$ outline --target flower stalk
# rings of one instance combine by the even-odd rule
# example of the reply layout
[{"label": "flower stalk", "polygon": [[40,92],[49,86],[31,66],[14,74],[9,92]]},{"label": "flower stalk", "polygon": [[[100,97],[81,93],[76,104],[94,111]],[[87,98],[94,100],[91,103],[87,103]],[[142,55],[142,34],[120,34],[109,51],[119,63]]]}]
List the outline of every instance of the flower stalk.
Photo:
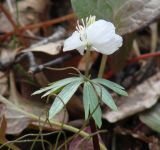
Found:
[{"label": "flower stalk", "polygon": [[85,59],[86,63],[85,72],[85,76],[88,77],[89,75],[90,66],[90,62],[91,58],[90,60],[91,54],[90,50],[87,50],[86,53]]},{"label": "flower stalk", "polygon": [[102,55],[102,57],[99,71],[98,76],[100,78],[104,77],[103,76],[103,74],[105,69],[107,58],[109,56],[105,55]]},{"label": "flower stalk", "polygon": [[[90,66],[90,62],[91,58],[90,60],[91,54],[91,52],[88,48],[86,51],[85,61],[86,61],[85,76],[88,77],[89,76]],[[98,136],[96,133],[92,138],[92,139],[94,150],[100,150],[100,146]],[[92,132],[93,134],[97,132],[97,130],[95,122],[92,117],[91,119],[90,117],[89,121],[89,125],[91,130],[91,134]]]}]

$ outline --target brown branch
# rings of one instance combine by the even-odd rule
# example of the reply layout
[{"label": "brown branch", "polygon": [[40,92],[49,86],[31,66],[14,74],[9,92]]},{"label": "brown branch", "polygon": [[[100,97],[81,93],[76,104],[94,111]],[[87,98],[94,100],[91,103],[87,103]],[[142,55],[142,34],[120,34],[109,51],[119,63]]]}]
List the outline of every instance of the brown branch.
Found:
[{"label": "brown branch", "polygon": [[17,25],[16,24],[12,18],[9,12],[4,8],[2,4],[0,4],[0,9],[5,15],[10,23],[11,23],[15,30],[17,29]]},{"label": "brown branch", "polygon": [[42,27],[46,27],[45,28],[50,26],[56,24],[69,20],[74,19],[75,17],[74,13],[70,13],[72,14],[69,14],[65,16],[61,17],[51,20],[35,24],[27,25],[23,27],[21,27],[11,32],[9,32],[2,36],[0,36],[0,40],[2,40],[8,37],[17,33],[18,32],[22,32],[28,29],[33,29]]},{"label": "brown branch", "polygon": [[[17,25],[13,19],[11,15],[7,10],[8,9],[4,9],[6,8],[2,6],[4,5],[0,4],[0,10],[4,13],[6,17],[13,27],[15,32],[18,30],[18,26]],[[20,32],[19,36],[18,36],[20,40],[23,45],[27,46],[27,43],[25,39],[24,41],[24,39],[21,33]]]}]

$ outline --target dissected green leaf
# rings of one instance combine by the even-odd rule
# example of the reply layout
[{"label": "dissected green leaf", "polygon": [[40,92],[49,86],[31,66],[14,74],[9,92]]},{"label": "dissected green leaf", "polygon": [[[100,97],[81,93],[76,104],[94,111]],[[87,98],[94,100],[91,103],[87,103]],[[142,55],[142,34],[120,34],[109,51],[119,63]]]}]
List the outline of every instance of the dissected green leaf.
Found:
[{"label": "dissected green leaf", "polygon": [[100,85],[94,84],[94,86],[99,96],[104,103],[112,109],[115,110],[117,110],[117,107],[112,97],[108,91],[102,86]]},{"label": "dissected green leaf", "polygon": [[85,18],[91,15],[95,15],[99,19],[105,19],[111,21],[115,24],[117,28],[119,33],[122,34],[130,33],[146,25],[154,19],[160,15],[160,10],[159,12],[160,6],[160,1],[158,0],[71,0],[73,8],[79,18]]},{"label": "dissected green leaf", "polygon": [[[0,113],[4,114],[7,121],[7,129],[6,133],[11,134],[18,134],[22,132],[30,123],[33,119],[34,117],[34,122],[32,122],[34,125],[38,127],[39,125],[39,119],[46,120],[47,116],[46,111],[48,109],[49,105],[44,103],[41,101],[36,101],[24,98],[18,91],[17,91],[13,74],[11,71],[10,78],[10,95],[9,99],[7,99],[1,95],[0,96],[0,103],[4,103],[0,105],[4,107],[0,107]],[[62,122],[62,120],[65,124],[68,120],[68,115],[66,111],[61,111],[60,113],[55,116],[54,120],[60,122]],[[52,128],[56,129],[56,130],[61,128],[57,128],[57,126],[52,126]],[[65,112],[65,116],[64,118],[64,114]],[[36,120],[35,118],[37,118],[37,122]],[[47,124],[48,128],[50,128]]]},{"label": "dissected green leaf", "polygon": [[92,114],[92,116],[95,121],[95,122],[98,126],[100,128],[102,124],[102,113],[99,103],[100,105],[98,98],[98,97],[95,90],[91,84],[92,83],[88,82],[85,83],[87,87],[86,86],[87,90],[83,92],[86,92],[82,94],[85,94],[86,96],[84,97],[88,98],[84,100],[90,101],[89,102],[88,101],[89,105],[90,114]]},{"label": "dissected green leaf", "polygon": [[[63,85],[62,87],[56,87],[48,91],[44,94],[40,97],[43,98],[49,95],[53,95],[58,93],[63,89]],[[64,86],[65,86],[65,85],[64,84]]]},{"label": "dissected green leaf", "polygon": [[96,79],[93,79],[92,81],[100,84],[106,87],[111,89],[115,92],[119,94],[119,95],[128,96],[127,92],[123,90],[125,89],[121,86],[115,83],[108,80],[103,79],[99,78]]},{"label": "dissected green leaf", "polygon": [[88,86],[89,82],[85,82],[84,84],[83,91],[83,103],[85,114],[85,120],[87,120],[89,115],[89,106],[90,108],[89,104],[90,106],[89,95],[89,90]]},{"label": "dissected green leaf", "polygon": [[73,95],[77,90],[81,83],[83,83],[83,81],[81,80],[77,80],[79,81],[75,81],[70,83],[63,88],[63,89],[58,95],[55,99],[49,111],[49,118],[50,118],[54,117],[57,113],[61,111],[65,104],[66,105],[67,103]]},{"label": "dissected green leaf", "polygon": [[123,89],[124,91],[125,88],[118,84],[114,82],[101,78],[98,78],[91,80],[101,84],[105,84],[105,86],[109,87],[107,88],[113,87],[120,88],[118,89]]},{"label": "dissected green leaf", "polygon": [[80,77],[69,77],[71,78],[66,78],[53,83],[49,86],[36,91],[36,93],[35,91],[32,95],[40,94],[46,91],[48,91],[48,95],[49,94],[53,92],[66,85],[72,82],[76,81],[80,79]]},{"label": "dissected green leaf", "polygon": [[140,119],[141,121],[152,129],[155,130],[155,131],[160,133],[160,103],[157,103],[159,104],[155,104],[157,105],[153,107],[149,110],[140,114]]}]

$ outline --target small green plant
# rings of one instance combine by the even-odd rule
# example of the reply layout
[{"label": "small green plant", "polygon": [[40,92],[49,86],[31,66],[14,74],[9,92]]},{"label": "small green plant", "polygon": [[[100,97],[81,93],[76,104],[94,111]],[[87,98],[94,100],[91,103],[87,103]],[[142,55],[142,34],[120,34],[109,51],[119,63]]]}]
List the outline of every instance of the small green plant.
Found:
[{"label": "small green plant", "polygon": [[[102,77],[105,67],[107,56],[113,53],[118,50],[121,45],[122,47],[122,37],[116,34],[114,25],[110,22],[104,20],[100,20],[96,21],[95,16],[91,16],[85,20],[81,20],[82,24],[78,23],[77,29],[69,38],[65,40],[63,51],[67,51],[76,49],[83,55],[86,50],[86,70],[84,76],[78,69],[71,67],[65,69],[71,68],[77,71],[77,76],[66,78],[50,84],[49,86],[41,89],[33,93],[34,95],[43,93],[42,97],[53,95],[57,95],[49,111],[49,119],[53,119],[56,114],[59,113],[78,89],[81,85],[83,88],[83,102],[85,114],[85,120],[88,120],[90,115],[94,120],[96,125],[100,128],[102,124],[102,111],[100,105],[102,102],[113,110],[118,110],[115,103],[107,89],[108,88],[120,95],[127,96],[127,93],[123,87],[115,83],[108,80],[103,79]],[[103,54],[99,71],[98,78],[92,80],[89,74],[90,62],[90,55],[92,51],[96,51]]]},{"label": "small green plant", "polygon": [[[72,77],[61,80],[51,84],[47,87],[40,89],[32,94],[38,94],[45,93],[41,96],[43,97],[54,94],[59,95],[55,99],[49,111],[49,118],[52,118],[63,109],[64,105],[66,105],[75,92],[76,92],[81,84],[83,88],[83,101],[85,113],[85,119],[88,119],[89,114],[92,114],[92,116],[99,128],[101,127],[102,123],[101,117],[102,113],[100,106],[100,103],[103,102],[107,105],[114,110],[118,110],[111,96],[106,88],[110,88],[111,89],[118,94],[125,96],[127,96],[125,89],[121,86],[108,80],[103,79],[101,78],[103,73],[106,61],[106,54],[111,54],[117,50],[122,44],[122,38],[115,33],[115,28],[113,24],[104,20],[95,21],[95,16],[91,17],[91,15],[85,22],[82,18],[82,25],[78,24],[77,29],[64,43],[64,51],[72,50],[77,49],[82,55],[86,49],[86,54],[89,55],[86,60],[88,65],[89,65],[90,55],[91,51],[94,50],[104,54],[102,60],[101,66],[99,70],[99,78],[94,79],[90,79],[88,74],[89,70],[89,66],[87,69],[85,75],[81,74],[77,69],[75,69],[78,73],[78,77]],[[60,101],[59,96],[61,99]]]}]

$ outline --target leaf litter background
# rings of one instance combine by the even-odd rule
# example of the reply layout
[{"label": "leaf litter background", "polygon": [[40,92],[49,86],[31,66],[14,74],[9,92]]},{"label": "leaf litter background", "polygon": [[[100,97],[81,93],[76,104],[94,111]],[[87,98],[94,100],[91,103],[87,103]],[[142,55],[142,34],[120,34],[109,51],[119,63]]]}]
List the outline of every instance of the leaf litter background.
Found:
[{"label": "leaf litter background", "polygon": [[[159,150],[160,117],[159,99],[160,93],[160,78],[159,69],[160,65],[159,38],[159,30],[160,0],[83,0],[79,1],[75,0],[67,1],[61,0],[57,1],[53,0],[41,1],[25,0],[17,1],[7,0],[0,3],[0,7],[1,11],[0,16],[0,38],[1,42],[0,53],[0,116],[0,143],[3,144],[9,140],[13,140],[24,135],[32,133],[38,133],[39,129],[39,121],[32,120],[31,115],[46,117],[46,112],[50,107],[54,98],[51,96],[51,102],[47,104],[39,96],[31,96],[32,93],[40,88],[48,85],[48,83],[64,78],[72,76],[70,73],[75,73],[71,70],[63,71],[54,71],[43,69],[47,66],[58,67],[74,66],[79,68],[83,73],[85,66],[84,57],[79,56],[77,52],[66,53],[62,53],[63,40],[74,30],[76,23],[76,17],[82,18],[91,15],[95,15],[99,18],[110,20],[116,25],[118,34],[123,35],[124,41],[123,47],[109,58],[104,77],[122,85],[128,89],[129,97],[119,97],[113,93],[114,98],[118,107],[118,111],[112,111],[108,108],[102,105],[103,111],[103,129],[108,131],[99,135],[99,139],[110,149],[126,150],[130,149],[147,150]],[[65,110],[56,116],[57,121],[63,121],[78,128],[82,127],[84,116],[81,89],[71,99],[67,106],[67,114]],[[83,140],[80,136],[68,143],[68,150],[79,149],[93,149],[92,142]],[[97,73],[101,56],[97,52],[92,55],[92,61],[91,73],[94,78]],[[29,149],[33,141],[29,143],[23,142],[19,144],[10,144],[11,149]],[[55,148],[57,134],[45,136],[45,140],[49,141]],[[45,125],[43,129],[45,133],[52,132],[61,129],[53,126]],[[41,143],[36,142],[34,149],[42,149]],[[59,145],[65,141],[62,135],[59,141]],[[73,134],[66,131],[67,139]],[[88,126],[85,130],[90,133]],[[27,139],[34,139],[30,135]],[[45,149],[50,149],[46,144]],[[73,13],[75,9],[76,15]],[[23,113],[18,110],[23,110]],[[66,114],[64,119],[64,113]],[[18,11],[16,9],[17,5]]]}]

